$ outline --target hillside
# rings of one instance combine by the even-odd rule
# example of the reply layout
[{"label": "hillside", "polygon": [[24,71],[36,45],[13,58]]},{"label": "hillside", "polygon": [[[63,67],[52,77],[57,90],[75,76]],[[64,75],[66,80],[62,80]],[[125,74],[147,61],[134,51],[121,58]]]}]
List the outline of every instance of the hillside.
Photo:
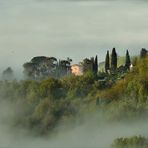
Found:
[{"label": "hillside", "polygon": [[[39,81],[32,80],[14,81],[10,82],[6,81],[0,81],[0,99],[1,109],[4,115],[8,112],[8,117],[4,119],[7,124],[11,123],[10,127],[14,130],[24,129],[25,131],[29,131],[29,135],[32,134],[38,136],[56,135],[58,128],[62,129],[62,133],[65,134],[66,130],[74,130],[70,136],[78,136],[77,131],[84,139],[83,140],[87,141],[85,137],[88,136],[88,141],[94,134],[102,136],[99,131],[104,132],[104,139],[107,140],[109,145],[114,141],[109,141],[105,137],[109,135],[114,139],[119,137],[118,132],[121,130],[124,136],[124,131],[129,131],[129,129],[133,129],[135,131],[134,124],[142,131],[142,127],[147,125],[145,120],[148,116],[148,57],[137,60],[135,65],[132,71],[127,71],[124,77],[118,79],[119,73],[110,74],[100,73],[99,75],[89,72],[81,76],[75,76],[73,75],[59,79],[55,79],[51,77],[45,80]],[[106,78],[100,81],[100,74]],[[120,141],[117,138],[117,147]],[[130,138],[125,140],[130,142]],[[136,131],[132,133],[137,135]],[[77,129],[76,134],[74,129]],[[106,142],[102,143],[106,145]],[[114,147],[116,148],[116,142]],[[85,136],[82,134],[85,133]],[[102,139],[100,141],[101,144]]]}]

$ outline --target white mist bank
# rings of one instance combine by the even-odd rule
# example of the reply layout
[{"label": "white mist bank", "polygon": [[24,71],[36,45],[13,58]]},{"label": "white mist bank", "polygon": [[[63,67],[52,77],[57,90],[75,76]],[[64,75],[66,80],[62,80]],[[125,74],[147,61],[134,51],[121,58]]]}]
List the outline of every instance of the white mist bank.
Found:
[{"label": "white mist bank", "polygon": [[14,117],[15,119],[16,110],[19,111],[18,109],[15,109],[16,106],[12,104],[7,103],[4,101],[0,103],[0,148],[34,148],[89,148],[109,148],[112,143],[114,139],[121,137],[129,137],[135,135],[141,135],[147,137],[148,137],[148,133],[147,131],[148,127],[147,120],[143,121],[139,121],[131,123],[114,122],[114,123],[103,122],[102,123],[103,119],[97,119],[98,115],[96,114],[93,116],[87,116],[85,120],[86,121],[81,122],[80,124],[79,120],[75,126],[67,124],[69,125],[64,125],[60,124],[54,132],[48,136],[44,137],[38,136],[39,137],[33,136],[32,137],[33,134],[29,131],[25,129],[19,128],[13,128],[12,123]]}]

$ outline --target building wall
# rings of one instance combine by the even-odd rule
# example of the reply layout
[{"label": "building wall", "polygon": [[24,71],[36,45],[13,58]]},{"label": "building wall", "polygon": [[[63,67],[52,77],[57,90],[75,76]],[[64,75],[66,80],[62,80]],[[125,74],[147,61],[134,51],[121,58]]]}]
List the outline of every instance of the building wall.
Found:
[{"label": "building wall", "polygon": [[78,65],[72,65],[71,68],[72,74],[77,75],[78,76],[83,75],[83,71],[82,66]]}]

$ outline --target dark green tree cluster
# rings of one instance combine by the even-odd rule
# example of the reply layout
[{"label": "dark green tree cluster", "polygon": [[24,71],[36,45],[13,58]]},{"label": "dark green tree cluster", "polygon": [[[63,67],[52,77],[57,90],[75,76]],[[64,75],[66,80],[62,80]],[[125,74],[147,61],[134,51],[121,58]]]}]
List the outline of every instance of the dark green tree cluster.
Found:
[{"label": "dark green tree cluster", "polygon": [[59,61],[54,57],[50,57],[38,56],[40,57],[35,57],[31,59],[31,61],[26,63],[23,65],[24,69],[24,72],[27,77],[33,79],[37,80],[44,79],[50,76],[56,78],[58,78],[69,74],[70,72],[71,61],[72,61],[71,59],[67,58],[67,60],[59,60]]},{"label": "dark green tree cluster", "polygon": [[108,50],[106,56],[105,61],[105,72],[108,73],[110,71],[115,72],[117,68],[117,56],[116,49],[114,48],[112,49],[111,60],[110,59],[109,51]]},{"label": "dark green tree cluster", "polygon": [[126,53],[125,66],[128,70],[129,69],[131,64],[131,59],[130,58],[129,51],[127,49]]},{"label": "dark green tree cluster", "polygon": [[[111,56],[111,60],[110,57],[109,52],[108,50],[106,55],[105,62],[105,71],[106,73],[115,72],[118,70],[117,63],[118,62],[117,57],[117,53],[115,48],[113,48],[112,51]],[[119,72],[121,68],[121,70],[129,69],[131,64],[131,61],[128,49],[126,52],[125,63],[125,65],[121,67],[120,66]]]},{"label": "dark green tree cluster", "polygon": [[111,56],[111,71],[116,71],[117,67],[117,55],[116,50],[117,49],[113,48]]},{"label": "dark green tree cluster", "polygon": [[58,78],[65,76],[67,76],[71,74],[71,65],[72,59],[68,58],[66,59],[68,60],[59,60],[59,62],[56,71],[57,69],[58,74],[57,75]]},{"label": "dark green tree cluster", "polygon": [[110,59],[109,52],[108,50],[106,55],[105,62],[105,71],[107,74],[110,69]]},{"label": "dark green tree cluster", "polygon": [[91,59],[85,58],[82,63],[83,71],[84,73],[88,72],[92,72],[96,74],[98,73],[98,59],[97,54],[95,58],[93,56]]},{"label": "dark green tree cluster", "polygon": [[147,54],[148,56],[148,50],[147,50],[144,48],[142,48],[140,54],[141,59],[142,58],[146,56]]}]

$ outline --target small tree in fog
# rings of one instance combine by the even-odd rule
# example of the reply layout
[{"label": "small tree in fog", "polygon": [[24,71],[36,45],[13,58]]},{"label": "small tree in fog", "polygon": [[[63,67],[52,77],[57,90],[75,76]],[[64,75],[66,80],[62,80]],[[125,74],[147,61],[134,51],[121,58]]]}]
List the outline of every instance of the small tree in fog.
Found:
[{"label": "small tree in fog", "polygon": [[14,75],[13,71],[11,67],[9,67],[3,71],[2,75],[2,79],[5,80],[13,80],[14,79]]},{"label": "small tree in fog", "polygon": [[146,56],[147,54],[148,56],[148,50],[147,50],[144,48],[142,48],[140,54],[141,59],[142,58]]}]

